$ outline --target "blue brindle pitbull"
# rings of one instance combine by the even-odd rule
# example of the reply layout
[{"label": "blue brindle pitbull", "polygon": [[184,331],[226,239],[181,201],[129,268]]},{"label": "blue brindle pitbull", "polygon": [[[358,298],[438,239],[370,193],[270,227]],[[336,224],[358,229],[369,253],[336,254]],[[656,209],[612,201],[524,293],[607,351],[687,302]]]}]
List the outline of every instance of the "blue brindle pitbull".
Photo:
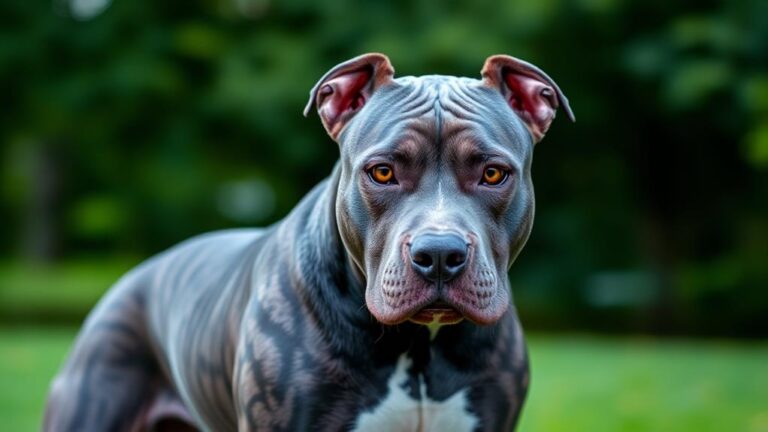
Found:
[{"label": "blue brindle pitbull", "polygon": [[43,427],[49,431],[190,430],[231,431],[509,431],[516,424],[529,382],[526,347],[511,299],[507,272],[530,234],[535,202],[530,174],[533,146],[544,136],[560,105],[573,120],[566,98],[546,74],[531,64],[503,55],[487,58],[480,80],[443,76],[393,78],[393,68],[384,54],[366,54],[334,67],[314,86],[305,114],[315,106],[329,135],[340,145],[341,157],[330,178],[318,185],[284,220],[268,228],[222,232],[195,238],[147,261],[121,279],[91,313],[63,369],[53,383]]}]

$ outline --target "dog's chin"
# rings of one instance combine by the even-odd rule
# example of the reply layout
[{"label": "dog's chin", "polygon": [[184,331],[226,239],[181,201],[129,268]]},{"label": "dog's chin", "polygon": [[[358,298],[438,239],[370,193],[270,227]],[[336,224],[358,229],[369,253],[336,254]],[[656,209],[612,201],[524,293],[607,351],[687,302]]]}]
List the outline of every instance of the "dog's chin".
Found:
[{"label": "dog's chin", "polygon": [[438,300],[419,310],[409,317],[409,321],[419,324],[426,325],[447,325],[456,324],[464,320],[463,314],[450,304],[442,300]]}]

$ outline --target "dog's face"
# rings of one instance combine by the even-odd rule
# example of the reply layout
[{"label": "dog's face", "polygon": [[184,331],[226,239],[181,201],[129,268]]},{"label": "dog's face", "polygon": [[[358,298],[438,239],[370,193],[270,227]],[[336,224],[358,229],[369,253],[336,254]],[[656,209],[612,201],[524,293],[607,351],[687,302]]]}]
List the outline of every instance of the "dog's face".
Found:
[{"label": "dog's face", "polygon": [[323,77],[312,92],[308,110],[315,103],[328,133],[341,145],[341,175],[335,204],[339,231],[351,258],[366,280],[366,307],[381,323],[396,324],[409,319],[418,323],[452,324],[465,318],[479,324],[490,324],[500,319],[509,306],[510,294],[507,271],[529,236],[533,221],[534,197],[530,174],[533,146],[544,135],[560,103],[572,117],[566,100],[552,80],[532,65],[502,55],[487,59],[481,80],[443,76],[408,77],[393,79],[393,70],[387,58],[379,54],[368,54],[339,65]]}]

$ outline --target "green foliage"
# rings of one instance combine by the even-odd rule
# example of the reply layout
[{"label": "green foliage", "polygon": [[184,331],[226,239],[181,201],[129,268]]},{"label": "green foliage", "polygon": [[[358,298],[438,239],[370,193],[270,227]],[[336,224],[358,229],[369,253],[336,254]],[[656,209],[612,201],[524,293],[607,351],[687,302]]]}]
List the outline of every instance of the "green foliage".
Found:
[{"label": "green foliage", "polygon": [[137,264],[138,260],[126,259],[106,259],[92,258],[45,266],[5,262],[0,264],[0,315],[5,322],[55,321],[75,323],[81,322],[87,313],[110,286],[116,282],[121,275]]},{"label": "green foliage", "polygon": [[[49,2],[3,2],[0,6],[0,90],[5,98],[0,117],[0,251],[6,258],[59,259],[87,254],[147,256],[196,233],[225,227],[267,224],[283,216],[310,187],[329,173],[339,151],[312,114],[307,120],[300,115],[313,82],[335,63],[369,50],[388,53],[399,75],[435,73],[477,76],[485,56],[504,52],[530,60],[554,77],[569,97],[579,120],[574,126],[560,119],[537,150],[534,171],[538,202],[536,229],[512,274],[519,307],[535,325],[588,326],[732,334],[764,334],[768,327],[768,275],[765,264],[768,248],[768,102],[768,3],[760,0],[692,2],[620,2],[612,0],[480,1],[454,0],[437,5],[432,2],[214,0],[158,3],[115,0],[95,17],[71,16],[67,1],[57,0],[52,8]],[[601,298],[631,299],[607,306]],[[613,296],[605,291],[636,291]],[[722,317],[713,329],[711,315]]]}]

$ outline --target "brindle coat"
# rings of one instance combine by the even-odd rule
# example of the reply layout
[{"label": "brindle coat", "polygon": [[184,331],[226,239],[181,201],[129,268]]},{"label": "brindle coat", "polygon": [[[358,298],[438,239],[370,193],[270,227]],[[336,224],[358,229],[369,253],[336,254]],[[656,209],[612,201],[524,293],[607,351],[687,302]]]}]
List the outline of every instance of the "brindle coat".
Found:
[{"label": "brindle coat", "polygon": [[[188,241],[145,262],[121,279],[90,314],[64,367],[53,383],[44,420],[44,431],[186,430],[295,431],[309,430],[396,429],[393,419],[414,420],[414,431],[437,427],[439,417],[462,415],[475,430],[492,431],[510,430],[516,424],[528,385],[528,360],[506,273],[529,236],[533,220],[534,198],[530,174],[533,147],[542,137],[560,104],[572,118],[566,99],[551,79],[532,65],[504,55],[487,59],[481,80],[443,76],[393,78],[393,70],[386,56],[370,53],[341,64],[327,73],[312,91],[308,109],[316,106],[329,135],[340,144],[341,158],[330,177],[310,192],[284,220],[266,229],[235,230],[204,235]],[[469,249],[464,273],[444,283],[432,283],[413,271],[408,251],[414,237],[433,232],[449,232],[463,238]],[[460,323],[431,329],[408,319],[438,301],[464,316]],[[393,170],[396,181],[383,184],[372,181],[370,169],[384,163]],[[484,171],[489,165],[503,170],[507,177],[498,186],[482,182]],[[459,394],[464,408],[439,411]],[[397,371],[405,378],[400,382],[390,381]],[[394,401],[395,390],[402,390],[401,401]]]}]

